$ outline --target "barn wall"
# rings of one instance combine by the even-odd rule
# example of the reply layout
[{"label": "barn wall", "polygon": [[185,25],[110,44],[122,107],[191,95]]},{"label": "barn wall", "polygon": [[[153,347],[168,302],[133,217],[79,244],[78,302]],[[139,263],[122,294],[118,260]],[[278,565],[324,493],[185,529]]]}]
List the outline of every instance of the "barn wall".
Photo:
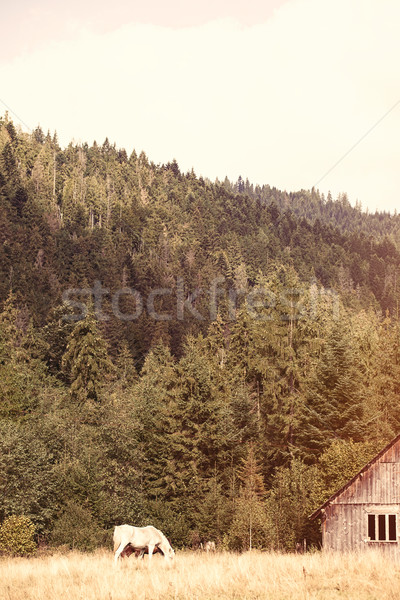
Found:
[{"label": "barn wall", "polygon": [[367,470],[358,476],[356,480],[336,498],[333,501],[334,504],[351,503],[381,503],[385,504],[400,503],[400,463],[378,461]]},{"label": "barn wall", "polygon": [[[380,456],[346,488],[326,506],[322,524],[323,546],[324,550],[340,551],[344,552],[349,551],[365,550],[369,548],[379,548],[387,555],[397,559],[400,555],[399,535],[400,527],[400,440],[398,440]],[[368,513],[375,514],[397,514],[397,542],[369,542],[368,537]]]},{"label": "barn wall", "polygon": [[364,544],[363,540],[366,538],[367,534],[363,522],[367,519],[361,505],[354,505],[348,504],[346,505],[332,505],[327,507],[324,531],[323,547],[328,550],[343,551],[347,551],[364,549]]},{"label": "barn wall", "polygon": [[373,505],[337,504],[327,507],[324,520],[322,524],[323,546],[323,550],[344,552],[355,551],[365,551],[369,549],[379,549],[389,556],[396,559],[400,559],[400,551],[398,542],[372,542],[368,541],[368,514],[371,513],[387,512],[393,514],[397,514],[397,541],[399,538],[399,529],[400,509],[400,505],[393,505],[384,507],[381,505]]}]

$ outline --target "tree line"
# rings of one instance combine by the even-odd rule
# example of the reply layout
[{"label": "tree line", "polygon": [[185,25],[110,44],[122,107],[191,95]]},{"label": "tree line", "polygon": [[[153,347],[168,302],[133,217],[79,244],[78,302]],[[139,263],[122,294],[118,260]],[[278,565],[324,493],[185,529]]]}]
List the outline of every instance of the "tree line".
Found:
[{"label": "tree line", "polygon": [[[207,181],[191,173],[182,174],[176,162],[155,166],[145,155],[127,154],[108,142],[59,147],[56,135],[44,134],[38,127],[31,135],[20,132],[6,116],[0,121],[0,302],[0,522],[12,514],[29,516],[43,542],[89,549],[105,542],[113,525],[126,522],[157,525],[179,546],[195,546],[201,539],[214,539],[223,547],[238,550],[253,547],[291,550],[306,537],[310,545],[319,543],[319,529],[307,516],[370,459],[399,429],[398,387],[400,383],[397,273],[400,260],[395,236],[397,216],[384,215],[388,233],[375,230],[375,217],[361,230],[325,216],[327,201],[315,192],[301,193],[320,209],[298,215],[302,203],[277,190]],[[349,210],[342,197],[332,214],[344,205],[352,224],[361,212]],[[102,297],[101,315],[95,292],[96,282],[110,292]],[[148,302],[137,318],[120,318],[135,313],[139,296]],[[78,320],[77,306],[86,307]],[[118,312],[111,301],[118,295]]]}]

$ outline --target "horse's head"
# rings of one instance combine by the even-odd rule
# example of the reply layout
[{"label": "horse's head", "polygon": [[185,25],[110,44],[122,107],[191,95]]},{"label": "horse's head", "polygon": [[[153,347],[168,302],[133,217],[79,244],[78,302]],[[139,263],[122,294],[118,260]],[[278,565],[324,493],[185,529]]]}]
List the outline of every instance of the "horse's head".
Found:
[{"label": "horse's head", "polygon": [[163,543],[159,545],[166,559],[167,558],[168,558],[172,560],[174,559],[175,553],[167,538],[164,537]]}]

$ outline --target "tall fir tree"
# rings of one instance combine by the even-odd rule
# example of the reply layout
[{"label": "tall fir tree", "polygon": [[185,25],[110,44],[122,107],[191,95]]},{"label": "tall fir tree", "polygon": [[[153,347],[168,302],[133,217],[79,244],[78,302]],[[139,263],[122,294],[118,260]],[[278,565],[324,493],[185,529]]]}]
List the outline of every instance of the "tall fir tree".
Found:
[{"label": "tall fir tree", "polygon": [[67,347],[62,359],[62,364],[69,377],[71,398],[78,404],[83,404],[88,400],[95,402],[100,402],[102,385],[114,371],[113,365],[108,355],[106,343],[100,333],[94,313],[90,308],[86,317],[78,322],[71,333],[68,342]]}]

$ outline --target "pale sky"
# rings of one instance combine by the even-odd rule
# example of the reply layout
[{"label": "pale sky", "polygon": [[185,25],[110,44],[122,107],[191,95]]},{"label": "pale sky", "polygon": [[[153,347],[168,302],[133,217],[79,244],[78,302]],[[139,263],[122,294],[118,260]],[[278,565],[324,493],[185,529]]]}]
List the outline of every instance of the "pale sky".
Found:
[{"label": "pale sky", "polygon": [[347,193],[352,204],[358,200],[368,210],[400,210],[400,76],[400,3],[396,0],[206,0],[198,1],[74,0],[17,0],[2,7],[0,25],[0,115],[9,107],[14,122],[34,129],[39,123],[45,132],[57,130],[60,143],[104,141],[105,137],[128,151],[145,151],[149,159],[160,164],[176,158],[183,172],[192,169],[200,176],[236,181],[239,175],[256,184],[267,184],[289,191],[317,187],[322,192]]}]

